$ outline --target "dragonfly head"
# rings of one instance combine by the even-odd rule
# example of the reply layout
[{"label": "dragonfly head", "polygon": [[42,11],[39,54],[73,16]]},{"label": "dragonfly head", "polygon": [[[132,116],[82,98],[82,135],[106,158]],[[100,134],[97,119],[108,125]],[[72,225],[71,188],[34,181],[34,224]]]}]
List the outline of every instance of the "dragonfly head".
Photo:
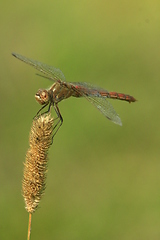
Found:
[{"label": "dragonfly head", "polygon": [[36,101],[42,105],[49,103],[50,99],[50,97],[48,91],[43,89],[39,89],[35,95],[35,97]]}]

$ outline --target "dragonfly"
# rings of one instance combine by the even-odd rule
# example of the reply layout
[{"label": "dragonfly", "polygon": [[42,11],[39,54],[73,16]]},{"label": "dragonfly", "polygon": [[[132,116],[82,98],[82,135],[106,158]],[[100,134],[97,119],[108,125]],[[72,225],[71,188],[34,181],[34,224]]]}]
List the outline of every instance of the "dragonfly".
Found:
[{"label": "dragonfly", "polygon": [[107,99],[116,99],[126,101],[130,103],[137,101],[134,97],[127,94],[115,92],[110,92],[101,88],[85,82],[66,82],[65,77],[61,70],[43,63],[28,58],[16,53],[12,53],[13,56],[22,61],[30,65],[45,75],[43,77],[47,78],[53,81],[53,85],[48,89],[39,89],[35,95],[35,99],[39,104],[43,105],[41,109],[37,112],[37,116],[43,108],[49,104],[48,113],[53,105],[58,119],[60,124],[56,132],[57,132],[63,122],[63,119],[58,106],[59,102],[70,97],[84,97],[98,109],[103,115],[114,123],[123,126],[120,118],[109,101]]}]

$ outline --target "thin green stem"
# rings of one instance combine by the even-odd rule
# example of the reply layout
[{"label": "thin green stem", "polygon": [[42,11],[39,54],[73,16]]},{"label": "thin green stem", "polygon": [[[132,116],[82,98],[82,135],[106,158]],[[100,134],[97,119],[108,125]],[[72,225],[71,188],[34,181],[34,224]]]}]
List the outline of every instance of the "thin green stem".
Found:
[{"label": "thin green stem", "polygon": [[29,213],[29,217],[28,228],[28,233],[27,240],[30,240],[31,230],[31,221],[32,215],[33,214]]}]

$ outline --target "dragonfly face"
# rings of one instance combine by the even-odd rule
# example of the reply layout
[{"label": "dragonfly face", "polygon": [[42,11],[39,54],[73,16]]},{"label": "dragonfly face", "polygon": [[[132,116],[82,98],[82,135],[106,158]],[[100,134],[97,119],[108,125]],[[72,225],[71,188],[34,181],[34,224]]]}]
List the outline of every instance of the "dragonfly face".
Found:
[{"label": "dragonfly face", "polygon": [[50,96],[49,91],[45,90],[46,89],[42,90],[44,89],[39,89],[35,95],[35,98],[38,103],[42,105],[46,104],[47,105],[48,104],[50,100]]}]

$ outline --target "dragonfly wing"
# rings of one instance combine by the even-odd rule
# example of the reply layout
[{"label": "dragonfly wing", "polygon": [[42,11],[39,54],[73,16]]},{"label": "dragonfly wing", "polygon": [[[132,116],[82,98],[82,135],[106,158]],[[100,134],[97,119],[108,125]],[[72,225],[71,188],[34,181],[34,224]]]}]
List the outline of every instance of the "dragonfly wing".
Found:
[{"label": "dragonfly wing", "polygon": [[102,97],[99,93],[100,91],[104,91],[107,92],[107,91],[101,88],[99,88],[88,83],[71,83],[75,91],[77,91],[80,95],[84,97],[96,107],[103,115],[116,124],[122,126],[122,123],[120,118],[109,101],[108,101],[107,97]]},{"label": "dragonfly wing", "polygon": [[122,125],[122,123],[120,118],[109,101],[105,98],[85,96],[85,98],[95,106],[103,115],[116,124],[120,125],[121,127]]},{"label": "dragonfly wing", "polygon": [[58,69],[52,66],[50,66],[46,64],[39,62],[35,60],[30,59],[18,54],[14,53],[11,54],[20,60],[32,66],[36,69],[45,74],[49,78],[54,81],[60,80],[65,81],[65,77],[61,70]]}]

